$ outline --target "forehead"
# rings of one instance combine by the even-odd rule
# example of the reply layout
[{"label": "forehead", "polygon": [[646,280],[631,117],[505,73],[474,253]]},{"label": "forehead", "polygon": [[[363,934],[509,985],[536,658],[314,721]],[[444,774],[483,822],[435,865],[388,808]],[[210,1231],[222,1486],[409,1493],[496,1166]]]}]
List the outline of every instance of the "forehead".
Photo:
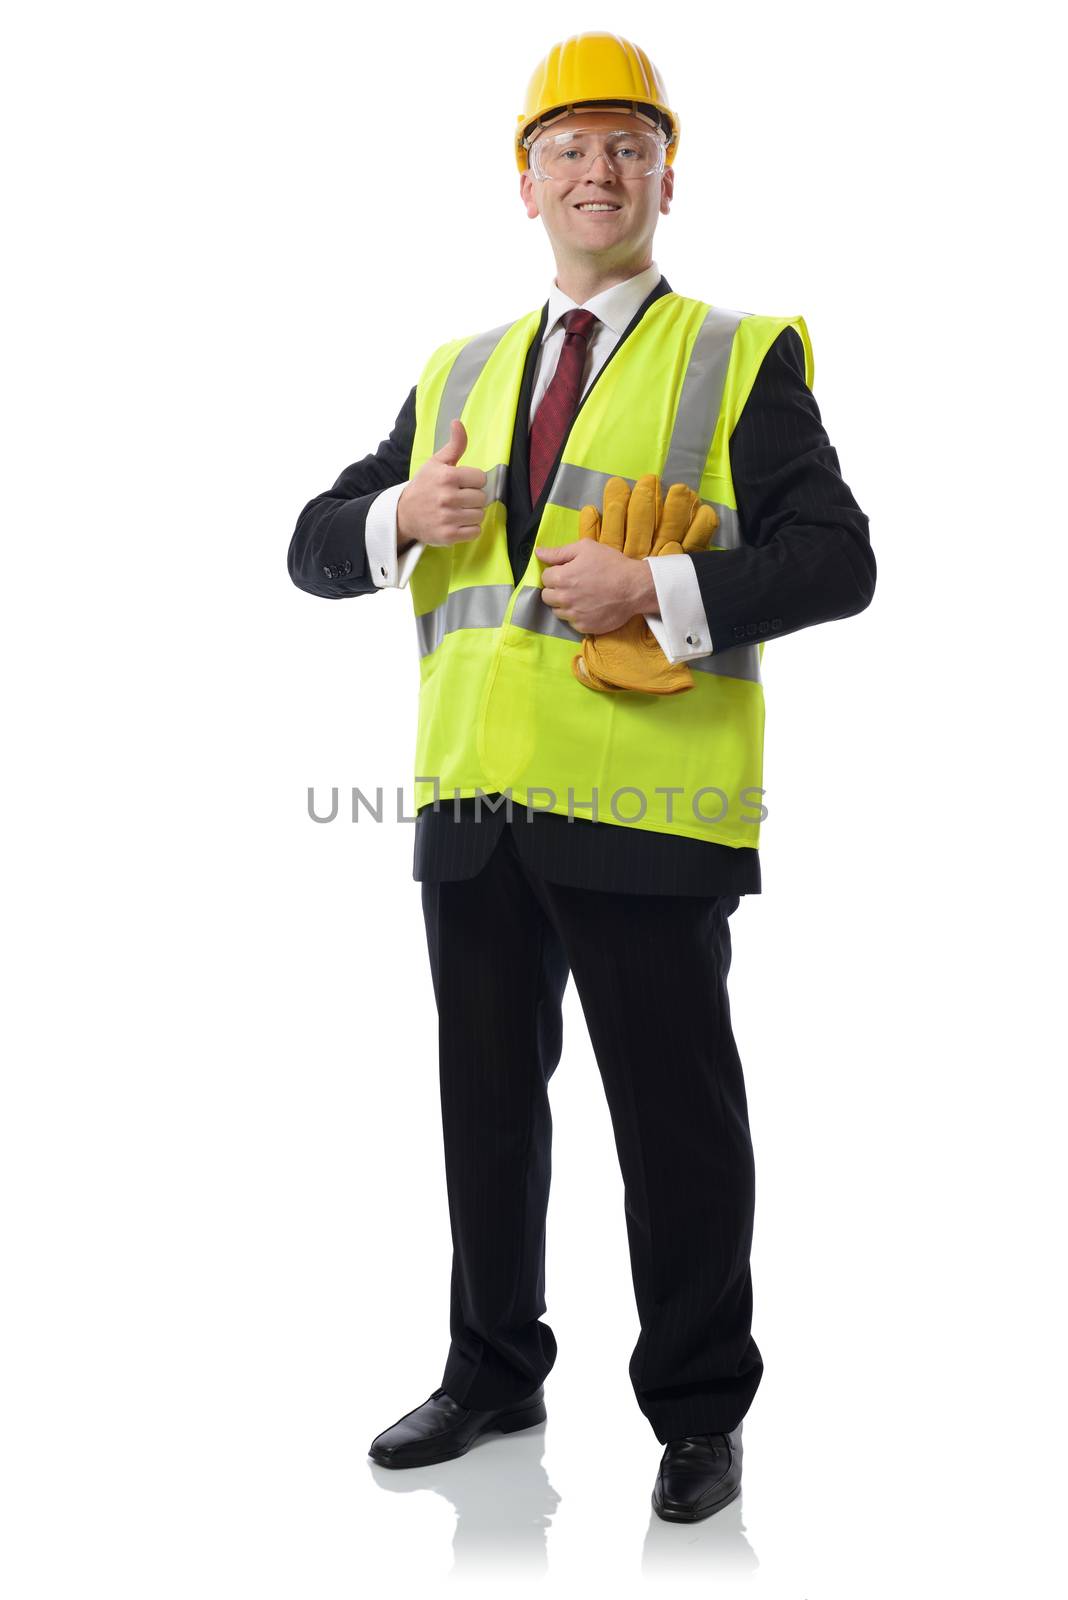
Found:
[{"label": "forehead", "polygon": [[592,108],[588,111],[575,112],[551,121],[542,131],[551,134],[563,133],[579,128],[612,129],[624,129],[649,132],[653,131],[650,123],[636,116],[632,112],[598,108]]}]

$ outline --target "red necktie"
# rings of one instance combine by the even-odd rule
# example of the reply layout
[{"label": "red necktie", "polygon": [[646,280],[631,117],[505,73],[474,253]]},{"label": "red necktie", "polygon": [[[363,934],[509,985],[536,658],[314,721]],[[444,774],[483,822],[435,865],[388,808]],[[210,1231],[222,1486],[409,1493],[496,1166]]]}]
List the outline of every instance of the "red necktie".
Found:
[{"label": "red necktie", "polygon": [[530,431],[529,448],[531,504],[536,504],[548,473],[568,433],[576,411],[581,388],[590,332],[599,319],[591,312],[579,309],[566,313],[563,320],[566,331],[564,342],[553,377],[540,401]]}]

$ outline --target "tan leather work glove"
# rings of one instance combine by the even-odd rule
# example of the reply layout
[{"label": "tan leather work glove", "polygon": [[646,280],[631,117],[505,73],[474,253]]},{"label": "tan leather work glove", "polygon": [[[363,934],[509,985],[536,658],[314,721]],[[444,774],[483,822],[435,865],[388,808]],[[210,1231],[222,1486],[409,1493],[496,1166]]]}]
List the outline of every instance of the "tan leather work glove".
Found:
[{"label": "tan leather work glove", "polygon": [[[667,554],[677,554],[706,549],[719,521],[715,508],[702,504],[697,493],[680,483],[673,484],[663,500],[659,476],[652,474],[638,478],[632,491],[625,478],[611,477],[604,486],[603,515],[591,504],[580,511],[579,537],[598,539],[634,559]],[[663,695],[683,692],[693,687],[693,675],[686,663],[670,663],[642,615],[636,614],[620,627],[608,633],[584,636],[582,652],[572,659],[573,674],[587,687],[602,691],[630,690]]]}]

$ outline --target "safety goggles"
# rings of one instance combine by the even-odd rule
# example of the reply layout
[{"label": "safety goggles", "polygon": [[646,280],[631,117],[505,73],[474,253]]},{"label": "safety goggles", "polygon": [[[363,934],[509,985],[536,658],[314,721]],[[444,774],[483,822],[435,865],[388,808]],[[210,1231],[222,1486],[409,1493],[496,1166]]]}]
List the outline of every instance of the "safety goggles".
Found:
[{"label": "safety goggles", "polygon": [[665,165],[666,140],[659,131],[617,130],[570,128],[555,135],[543,133],[532,144],[529,151],[530,170],[534,178],[540,180],[581,178],[589,172],[598,156],[602,155],[618,176],[624,179],[636,179],[663,172]]}]

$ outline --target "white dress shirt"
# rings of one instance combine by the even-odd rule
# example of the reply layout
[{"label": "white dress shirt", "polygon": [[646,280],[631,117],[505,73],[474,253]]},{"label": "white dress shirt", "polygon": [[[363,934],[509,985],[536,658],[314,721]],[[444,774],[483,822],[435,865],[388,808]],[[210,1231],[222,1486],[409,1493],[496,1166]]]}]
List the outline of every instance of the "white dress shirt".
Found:
[{"label": "white dress shirt", "polygon": [[[684,661],[712,653],[707,620],[693,562],[686,553],[648,559],[661,614],[644,617],[670,663]],[[581,399],[637,311],[662,276],[655,261],[648,269],[595,295],[583,305],[600,319],[590,338]],[[365,526],[366,553],[372,578],[378,587],[404,587],[426,546],[418,540],[397,553],[397,503],[408,483],[381,491],[370,507]],[[555,372],[565,335],[563,315],[579,306],[553,282],[549,295],[547,319],[535,370],[530,409],[530,421]]]}]

